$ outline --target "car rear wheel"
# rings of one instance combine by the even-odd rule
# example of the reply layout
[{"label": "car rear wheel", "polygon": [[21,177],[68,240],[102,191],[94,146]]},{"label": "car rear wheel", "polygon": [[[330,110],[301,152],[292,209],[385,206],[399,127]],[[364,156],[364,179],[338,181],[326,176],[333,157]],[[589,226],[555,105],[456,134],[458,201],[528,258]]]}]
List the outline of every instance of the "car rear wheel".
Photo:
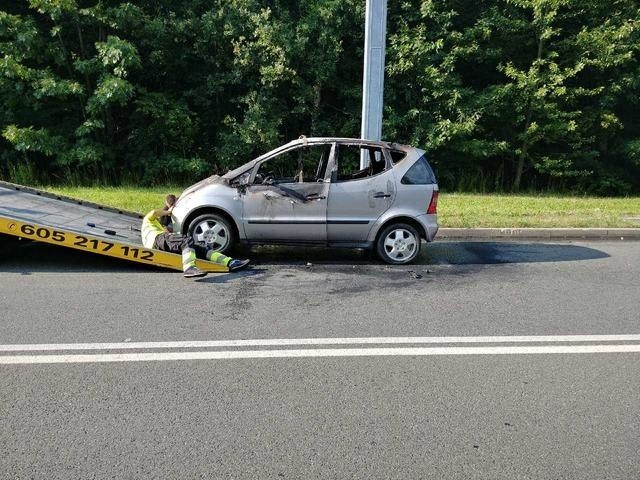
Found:
[{"label": "car rear wheel", "polygon": [[417,256],[420,250],[421,244],[421,239],[419,234],[415,228],[409,224],[399,223],[395,223],[384,228],[378,237],[376,245],[376,250],[379,257],[385,262],[391,264],[406,264],[412,262]]},{"label": "car rear wheel", "polygon": [[235,232],[229,221],[225,217],[212,213],[197,216],[189,225],[188,232],[194,239],[197,243],[205,244],[207,248],[224,254],[230,251],[236,243]]}]

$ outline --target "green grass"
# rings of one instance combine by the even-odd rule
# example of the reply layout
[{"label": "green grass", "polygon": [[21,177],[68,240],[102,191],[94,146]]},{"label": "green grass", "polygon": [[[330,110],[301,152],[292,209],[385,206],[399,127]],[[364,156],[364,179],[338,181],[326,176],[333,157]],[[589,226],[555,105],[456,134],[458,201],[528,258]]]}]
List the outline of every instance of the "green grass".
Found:
[{"label": "green grass", "polygon": [[184,187],[178,187],[174,186],[149,188],[129,187],[43,187],[45,190],[69,197],[80,199],[100,204],[112,206],[117,208],[140,213],[145,213],[156,208],[162,208],[164,204],[164,198],[169,193],[180,194]]},{"label": "green grass", "polygon": [[[640,227],[640,197],[626,198],[575,197],[567,196],[545,195],[495,195],[457,194],[442,194],[438,203],[439,223],[447,227],[536,227],[540,228],[553,227]],[[626,220],[625,217],[638,217],[636,221]]]},{"label": "green grass", "polygon": [[[640,197],[622,198],[577,197],[548,195],[508,195],[443,193],[440,197],[438,206],[439,222],[442,227],[640,227]],[[117,187],[47,187],[46,189],[60,194],[128,210],[144,213],[154,208],[162,207],[165,194],[171,192],[179,194],[183,188],[175,186],[153,188]],[[625,217],[638,217],[636,221],[625,220]]]}]

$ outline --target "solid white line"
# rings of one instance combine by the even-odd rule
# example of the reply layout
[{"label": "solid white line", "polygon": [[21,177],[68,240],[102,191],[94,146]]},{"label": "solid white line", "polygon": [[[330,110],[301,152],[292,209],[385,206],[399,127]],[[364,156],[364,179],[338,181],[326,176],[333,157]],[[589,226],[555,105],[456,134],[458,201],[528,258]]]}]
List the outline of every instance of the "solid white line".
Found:
[{"label": "solid white line", "polygon": [[43,364],[124,362],[195,360],[249,359],[262,358],[360,357],[377,356],[428,356],[451,355],[506,355],[529,354],[624,353],[640,352],[640,344],[631,345],[518,346],[460,347],[363,348],[341,349],[308,349],[233,351],[166,352],[105,354],[37,355],[0,356],[0,364]]},{"label": "solid white line", "polygon": [[437,337],[375,337],[353,338],[314,338],[280,339],[248,339],[201,341],[130,342],[106,343],[25,344],[0,345],[0,352],[19,351],[109,350],[132,349],[166,349],[240,347],[261,346],[344,345],[377,344],[398,344],[489,343],[522,343],[593,342],[610,342],[640,341],[640,334],[627,334],[625,335],[566,335],[544,336],[485,336],[465,337],[459,336]]}]

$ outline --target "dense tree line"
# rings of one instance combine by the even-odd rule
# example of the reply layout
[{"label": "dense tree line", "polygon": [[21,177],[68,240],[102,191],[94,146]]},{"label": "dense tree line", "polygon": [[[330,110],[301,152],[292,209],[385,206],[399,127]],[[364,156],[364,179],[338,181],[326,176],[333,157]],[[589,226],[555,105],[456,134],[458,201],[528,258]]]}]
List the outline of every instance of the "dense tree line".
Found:
[{"label": "dense tree line", "polygon": [[[300,134],[359,137],[365,0],[144,0],[125,2],[114,0],[13,0],[0,6],[0,176],[23,182],[130,182],[141,183],[186,182],[233,167]],[[604,194],[621,194],[640,191],[640,5],[635,0],[406,0],[389,2],[383,138],[426,148],[445,188],[470,190],[573,190]]]}]

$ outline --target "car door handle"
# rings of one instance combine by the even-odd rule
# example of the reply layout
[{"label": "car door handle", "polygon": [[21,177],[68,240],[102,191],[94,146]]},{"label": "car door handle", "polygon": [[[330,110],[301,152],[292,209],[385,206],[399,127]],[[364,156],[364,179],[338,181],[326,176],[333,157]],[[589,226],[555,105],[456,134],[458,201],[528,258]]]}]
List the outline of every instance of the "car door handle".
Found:
[{"label": "car door handle", "polygon": [[375,198],[388,198],[392,195],[384,192],[377,192],[372,196]]},{"label": "car door handle", "polygon": [[306,200],[318,200],[325,199],[328,197],[324,196],[322,196],[310,195],[306,197]]}]

